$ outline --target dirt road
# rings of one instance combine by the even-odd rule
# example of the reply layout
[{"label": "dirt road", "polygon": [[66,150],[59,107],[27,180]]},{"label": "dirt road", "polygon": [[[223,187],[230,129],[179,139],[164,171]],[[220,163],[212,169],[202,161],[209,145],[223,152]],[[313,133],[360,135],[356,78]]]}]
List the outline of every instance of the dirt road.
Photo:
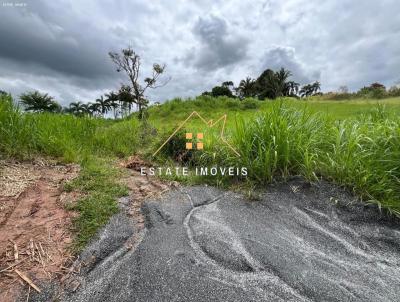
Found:
[{"label": "dirt road", "polygon": [[[173,190],[145,203],[142,208],[145,219],[145,228],[139,231],[128,217],[122,213],[115,216],[96,241],[82,254],[81,259],[85,264],[78,275],[74,277],[80,286],[73,292],[68,292],[61,296],[64,301],[295,301],[400,301],[400,221],[384,217],[374,208],[357,203],[351,196],[327,183],[311,186],[297,179],[288,183],[267,188],[258,201],[249,201],[239,194],[221,191],[211,187],[183,187]],[[36,298],[37,301],[48,299],[55,292],[49,288],[46,294]]]}]

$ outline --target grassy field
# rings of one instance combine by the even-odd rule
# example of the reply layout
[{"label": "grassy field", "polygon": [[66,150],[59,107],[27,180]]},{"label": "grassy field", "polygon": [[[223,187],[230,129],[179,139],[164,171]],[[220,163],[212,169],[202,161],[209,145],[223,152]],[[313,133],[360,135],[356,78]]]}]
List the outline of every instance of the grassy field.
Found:
[{"label": "grassy field", "polygon": [[[149,110],[149,120],[156,128],[175,127],[182,121],[193,111],[196,111],[210,119],[215,119],[226,113],[228,116],[228,126],[234,127],[236,117],[240,117],[246,119],[250,119],[256,114],[269,110],[276,101],[260,101],[256,99],[247,99],[242,102],[232,99],[220,97],[216,103],[215,98],[205,96],[194,99],[184,100],[177,98],[167,102],[160,106],[152,106]],[[393,98],[377,100],[366,99],[343,101],[331,101],[321,100],[316,97],[307,100],[287,98],[283,100],[286,105],[301,110],[305,108],[311,112],[315,113],[319,113],[336,120],[343,120],[347,118],[363,115],[370,113],[374,113],[377,107],[383,106],[385,110],[394,114],[400,115],[400,98]]]},{"label": "grassy field", "polygon": [[310,109],[314,112],[321,112],[325,114],[329,115],[337,119],[343,119],[357,116],[374,112],[377,106],[384,106],[386,111],[391,112],[395,114],[400,115],[400,98],[399,97],[395,98],[392,98],[375,100],[367,99],[352,100],[348,101],[344,100],[338,101],[332,101],[320,100],[317,98],[310,100]]},{"label": "grassy field", "polygon": [[[156,159],[150,156],[172,131],[193,111],[199,112],[207,120],[216,120],[223,114],[227,114],[226,136],[242,156],[237,157],[218,140],[220,127],[210,130],[204,130],[204,126],[199,119],[195,119],[184,129],[195,132],[205,132],[205,151],[190,153],[190,164],[247,166],[249,171],[248,177],[239,177],[235,182],[247,183],[254,187],[287,178],[292,175],[300,175],[312,181],[324,178],[349,188],[368,202],[375,203],[395,214],[400,215],[400,98],[378,100],[325,101],[315,98],[307,100],[285,99],[270,101],[259,101],[255,99],[240,101],[236,99],[203,97],[190,100],[174,99],[162,105],[149,107],[149,118],[147,123],[139,122],[134,116],[118,121],[95,118],[55,114],[25,114],[13,105],[9,97],[3,97],[0,101],[0,156],[27,159],[40,155],[54,157],[63,162],[76,162],[82,165],[82,175],[65,189],[78,189],[87,193],[85,198],[79,201],[75,208],[81,213],[75,224],[78,233],[77,246],[82,247],[96,231],[116,210],[115,198],[126,193],[126,189],[117,183],[119,171],[115,169],[115,160],[137,153],[156,161],[173,163],[171,157],[184,151],[184,137],[170,143],[180,145],[170,153],[162,151]],[[223,177],[201,179],[217,185],[229,181]]]}]

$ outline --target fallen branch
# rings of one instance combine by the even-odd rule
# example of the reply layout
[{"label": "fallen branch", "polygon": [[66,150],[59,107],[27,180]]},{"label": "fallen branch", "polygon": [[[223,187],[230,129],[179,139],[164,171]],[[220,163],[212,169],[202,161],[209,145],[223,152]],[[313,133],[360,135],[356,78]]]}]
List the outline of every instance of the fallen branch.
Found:
[{"label": "fallen branch", "polygon": [[20,277],[39,293],[41,293],[41,290],[33,283],[31,279],[21,272],[18,270],[16,269],[14,270],[19,276]]},{"label": "fallen branch", "polygon": [[26,260],[28,258],[24,258],[26,259],[23,259],[5,268],[1,270],[0,269],[0,273],[2,273],[10,269],[10,268],[14,268],[13,267],[18,265]]}]

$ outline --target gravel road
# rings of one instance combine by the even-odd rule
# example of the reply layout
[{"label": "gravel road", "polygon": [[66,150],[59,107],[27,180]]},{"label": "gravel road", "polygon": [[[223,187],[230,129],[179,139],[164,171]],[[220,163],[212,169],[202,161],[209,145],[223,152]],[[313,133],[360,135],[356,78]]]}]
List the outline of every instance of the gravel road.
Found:
[{"label": "gravel road", "polygon": [[[87,265],[83,268],[79,277],[80,285],[76,291],[67,293],[61,298],[66,301],[286,301],[400,301],[400,221],[381,214],[374,207],[361,204],[343,190],[324,182],[312,186],[299,180],[293,180],[288,183],[267,187],[257,200],[251,201],[236,193],[205,186],[183,187],[169,192],[157,199],[146,202],[142,208],[146,221],[146,228],[138,233],[128,217],[122,213],[115,216],[94,242],[82,253],[81,258]],[[35,297],[37,301],[48,299],[52,292],[49,288],[44,295]],[[131,245],[133,235],[136,241]]]}]

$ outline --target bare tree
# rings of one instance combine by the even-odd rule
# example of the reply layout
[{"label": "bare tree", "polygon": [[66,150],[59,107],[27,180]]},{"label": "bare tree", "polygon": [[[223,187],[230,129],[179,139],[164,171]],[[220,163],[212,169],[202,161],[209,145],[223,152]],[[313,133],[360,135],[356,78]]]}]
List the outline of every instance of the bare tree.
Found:
[{"label": "bare tree", "polygon": [[112,61],[116,64],[117,68],[117,72],[124,71],[127,75],[129,79],[131,88],[130,91],[133,101],[136,105],[139,111],[139,117],[143,116],[143,111],[146,107],[148,103],[144,95],[145,91],[149,88],[154,89],[165,85],[169,81],[167,80],[160,84],[158,84],[161,75],[164,71],[166,66],[165,64],[161,65],[156,63],[153,64],[152,73],[151,77],[144,78],[144,83],[142,86],[139,82],[141,64],[141,60],[140,56],[133,51],[131,47],[126,48],[128,49],[122,49],[121,53],[113,52],[109,52],[109,55]]}]

